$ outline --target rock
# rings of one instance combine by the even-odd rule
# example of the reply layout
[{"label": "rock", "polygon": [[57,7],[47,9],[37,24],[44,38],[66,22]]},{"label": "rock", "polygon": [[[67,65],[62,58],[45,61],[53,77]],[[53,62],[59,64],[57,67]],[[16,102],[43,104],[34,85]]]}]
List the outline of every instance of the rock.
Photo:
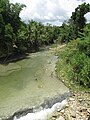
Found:
[{"label": "rock", "polygon": [[55,120],[57,119],[53,117],[51,120]]},{"label": "rock", "polygon": [[66,107],[67,109],[69,106],[69,104],[67,104]]},{"label": "rock", "polygon": [[62,80],[63,82],[65,81],[63,80]]},{"label": "rock", "polygon": [[65,112],[63,108],[60,112],[63,113]]},{"label": "rock", "polygon": [[76,112],[75,111],[71,111],[71,117],[76,118]]},{"label": "rock", "polygon": [[57,114],[56,114],[51,117],[56,118],[57,118]]},{"label": "rock", "polygon": [[81,102],[84,100],[81,98],[78,99],[80,103]]},{"label": "rock", "polygon": [[86,112],[87,110],[88,109],[84,108],[79,111],[81,112]]},{"label": "rock", "polygon": [[90,115],[90,109],[89,109],[87,111]]},{"label": "rock", "polygon": [[73,98],[69,98],[70,101],[75,101],[75,99]]},{"label": "rock", "polygon": [[60,117],[55,120],[65,120],[61,115]]},{"label": "rock", "polygon": [[89,115],[88,120],[90,120],[90,116]]},{"label": "rock", "polygon": [[68,98],[68,102],[65,107],[66,108],[61,109],[63,110],[58,111],[58,114],[55,120],[90,120],[90,95],[89,93],[87,97],[87,94],[79,93],[74,93],[76,94],[71,94],[73,95]]}]

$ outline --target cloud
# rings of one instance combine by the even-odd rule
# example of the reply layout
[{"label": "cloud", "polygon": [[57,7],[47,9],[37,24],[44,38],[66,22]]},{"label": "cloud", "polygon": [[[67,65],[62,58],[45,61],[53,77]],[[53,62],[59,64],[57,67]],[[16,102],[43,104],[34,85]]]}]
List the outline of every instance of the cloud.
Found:
[{"label": "cloud", "polygon": [[[46,23],[48,22],[49,23],[57,25],[61,24],[63,21],[69,19],[72,13],[78,5],[83,3],[84,2],[86,1],[84,0],[56,0],[58,1],[54,0],[30,0],[32,1],[28,0],[19,0],[19,4],[20,3],[22,3],[26,5],[27,7],[22,10],[20,14],[20,16],[22,20],[27,22],[27,21],[32,19],[39,22]],[[11,0],[9,1],[14,3],[18,2],[18,0]],[[90,0],[86,0],[87,3],[90,3]]]},{"label": "cloud", "polygon": [[88,12],[85,16],[87,20],[87,23],[90,23],[90,12]]}]

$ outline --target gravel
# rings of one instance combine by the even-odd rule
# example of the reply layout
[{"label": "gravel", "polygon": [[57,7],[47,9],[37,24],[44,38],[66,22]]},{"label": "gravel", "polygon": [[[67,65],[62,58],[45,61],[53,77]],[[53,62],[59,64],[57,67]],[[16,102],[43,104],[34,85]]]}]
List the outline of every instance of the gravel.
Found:
[{"label": "gravel", "polygon": [[53,116],[51,120],[90,120],[90,93],[80,92],[75,92],[77,93],[72,93],[72,94],[68,99],[68,103],[64,109],[60,111],[57,111]]}]

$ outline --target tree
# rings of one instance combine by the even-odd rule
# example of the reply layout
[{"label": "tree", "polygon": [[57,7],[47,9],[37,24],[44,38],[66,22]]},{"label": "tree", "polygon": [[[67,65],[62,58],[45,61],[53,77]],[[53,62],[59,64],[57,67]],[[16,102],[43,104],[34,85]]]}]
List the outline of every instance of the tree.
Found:
[{"label": "tree", "polygon": [[58,38],[61,43],[66,42],[68,42],[77,38],[79,38],[83,36],[84,28],[86,24],[86,20],[84,16],[87,12],[90,12],[90,4],[82,3],[84,4],[79,5],[75,10],[75,12],[72,12],[72,15],[68,22],[66,21],[62,24],[61,28],[61,32],[59,38]]},{"label": "tree", "polygon": [[6,54],[5,55],[13,52],[13,44],[15,44],[15,41],[16,43],[18,37],[17,35],[21,25],[22,24],[21,19],[19,16],[20,12],[23,8],[24,6],[25,8],[25,5],[17,3],[15,4],[9,3],[9,0],[0,0],[0,55]]},{"label": "tree", "polygon": [[[17,4],[10,4],[10,13],[8,13],[9,15],[9,20],[12,26],[15,33],[16,34],[17,34],[19,27],[20,29],[21,22],[21,18],[19,16],[20,13],[23,8],[25,7],[27,7],[23,4],[15,3]],[[13,19],[13,20],[12,21],[12,19]]]},{"label": "tree", "polygon": [[74,27],[75,30],[76,28],[76,31],[81,32],[83,32],[83,28],[85,27],[86,20],[84,16],[86,13],[90,12],[90,4],[82,3],[84,4],[79,5],[75,10],[75,12],[73,12],[71,18],[71,22],[73,23]]},{"label": "tree", "polygon": [[14,40],[13,42],[14,37],[15,33],[14,35],[13,29],[10,23],[9,22],[6,26],[5,24],[5,35],[4,42],[6,54],[12,53],[13,49],[13,44]]}]

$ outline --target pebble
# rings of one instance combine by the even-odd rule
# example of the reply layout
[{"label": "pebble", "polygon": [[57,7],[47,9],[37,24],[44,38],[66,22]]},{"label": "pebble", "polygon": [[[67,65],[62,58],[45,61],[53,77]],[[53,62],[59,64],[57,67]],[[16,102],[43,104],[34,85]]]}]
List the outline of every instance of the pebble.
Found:
[{"label": "pebble", "polygon": [[76,100],[73,98],[68,99],[71,101],[72,101]]},{"label": "pebble", "polygon": [[87,112],[90,113],[90,109],[88,109]]},{"label": "pebble", "polygon": [[63,113],[66,112],[64,110],[64,109],[59,112]]},{"label": "pebble", "polygon": [[65,120],[61,115],[60,117],[55,120]]},{"label": "pebble", "polygon": [[79,111],[82,112],[86,112],[88,110],[84,108],[83,108]]},{"label": "pebble", "polygon": [[[56,116],[55,120],[67,120],[65,119],[72,120],[90,120],[90,93],[73,93],[72,96],[71,95],[68,99],[68,103],[65,107],[65,108],[60,111],[56,112],[59,114],[56,114]],[[88,98],[88,102],[87,100]],[[53,120],[52,118],[51,120]]]},{"label": "pebble", "polygon": [[79,102],[82,102],[83,100],[84,99],[79,99]]},{"label": "pebble", "polygon": [[71,117],[76,118],[76,112],[75,111],[71,111]]},{"label": "pebble", "polygon": [[90,120],[90,116],[89,115],[88,120]]}]

